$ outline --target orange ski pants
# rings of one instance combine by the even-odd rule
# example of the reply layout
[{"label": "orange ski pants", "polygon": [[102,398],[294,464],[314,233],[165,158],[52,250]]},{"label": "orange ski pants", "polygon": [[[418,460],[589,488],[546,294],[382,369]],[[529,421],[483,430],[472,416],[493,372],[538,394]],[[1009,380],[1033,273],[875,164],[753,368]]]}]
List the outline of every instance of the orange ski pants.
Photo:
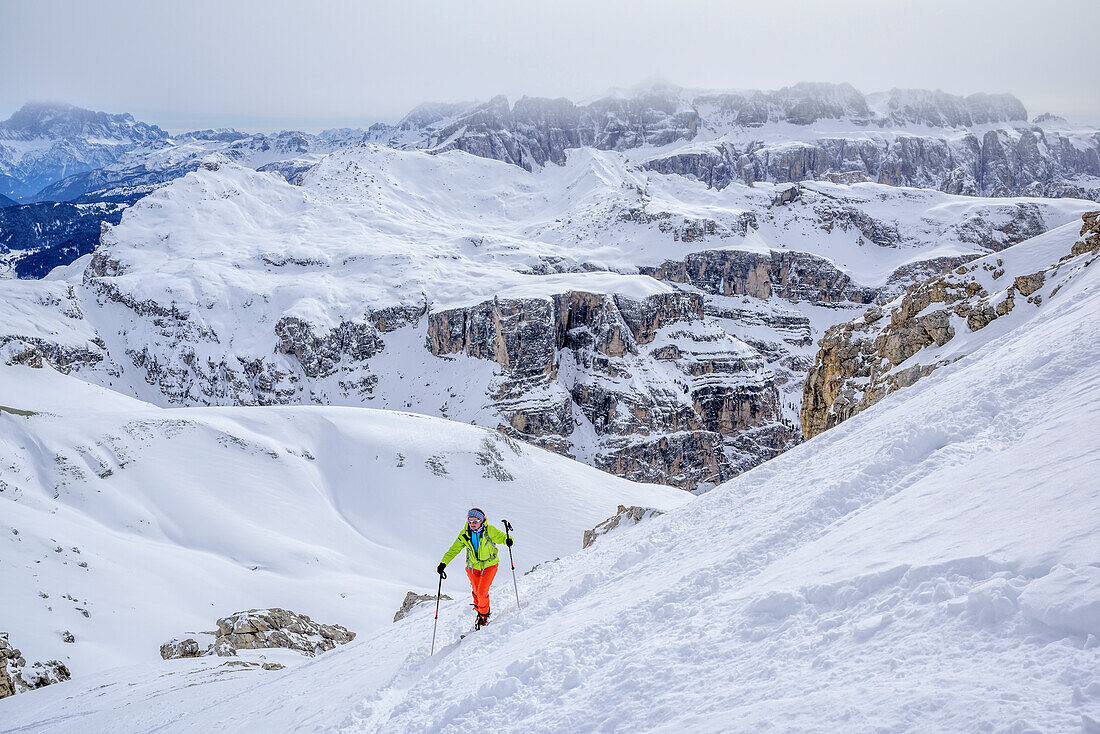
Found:
[{"label": "orange ski pants", "polygon": [[488,615],[490,611],[489,589],[496,575],[499,564],[495,564],[482,570],[475,569],[467,567],[466,571],[471,583],[475,609],[478,614]]}]

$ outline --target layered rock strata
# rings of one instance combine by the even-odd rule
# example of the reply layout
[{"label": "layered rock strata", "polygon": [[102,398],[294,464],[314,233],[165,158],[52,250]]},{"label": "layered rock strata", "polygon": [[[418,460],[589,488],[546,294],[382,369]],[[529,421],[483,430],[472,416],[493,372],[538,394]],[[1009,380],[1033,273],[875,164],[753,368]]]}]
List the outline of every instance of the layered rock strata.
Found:
[{"label": "layered rock strata", "polygon": [[[1052,299],[1077,266],[1086,266],[1097,258],[1100,247],[1100,212],[1085,213],[1079,238],[1059,261],[1040,271],[1007,275],[1003,259],[993,254],[908,288],[904,295],[882,306],[873,305],[858,319],[829,328],[822,339],[816,358],[805,380],[800,418],[803,436],[808,439],[865,410],[891,392],[904,388],[963,355],[952,353],[941,357],[929,350],[951,343],[962,329],[975,333],[1022,306],[1039,307],[1047,297]],[[1062,282],[1051,285],[1057,275]],[[912,359],[928,351],[927,357]]]},{"label": "layered rock strata", "polygon": [[859,286],[848,276],[823,258],[800,252],[772,251],[767,254],[734,250],[718,250],[693,253],[678,261],[667,261],[656,267],[641,267],[639,271],[660,280],[691,285],[709,294],[726,296],[743,295],[765,300],[775,296],[794,302],[805,301],[817,304],[828,304],[840,302],[871,303],[878,294],[876,289]]},{"label": "layered rock strata", "polygon": [[[596,432],[598,449],[592,463],[622,476],[643,481],[662,481],[690,488],[702,482],[716,482],[744,468],[743,451],[779,452],[793,437],[792,427],[780,424],[777,394],[760,356],[704,318],[702,295],[677,291],[641,299],[572,291],[549,298],[498,300],[430,314],[428,321],[428,346],[435,356],[459,354],[495,362],[502,371],[490,400],[503,419],[502,431],[570,455],[579,449],[570,438],[579,427]],[[738,444],[748,431],[754,436],[754,446]]]},{"label": "layered rock strata", "polygon": [[744,143],[722,142],[709,146],[655,157],[645,162],[645,168],[661,173],[689,176],[714,188],[724,188],[735,182],[751,185],[755,182],[785,183],[812,180],[849,181],[866,180],[888,185],[929,188],[951,194],[975,196],[1031,196],[1098,199],[1100,192],[1094,178],[1100,175],[1100,133],[1092,134],[1084,147],[1059,133],[1031,125],[955,136],[896,134],[858,138],[836,137],[796,143],[759,140]]}]

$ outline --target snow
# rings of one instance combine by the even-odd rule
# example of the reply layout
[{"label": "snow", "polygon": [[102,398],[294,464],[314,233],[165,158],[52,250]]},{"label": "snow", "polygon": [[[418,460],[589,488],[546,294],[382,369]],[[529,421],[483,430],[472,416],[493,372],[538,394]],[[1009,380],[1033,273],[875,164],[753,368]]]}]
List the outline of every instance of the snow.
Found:
[{"label": "snow", "polygon": [[[1096,636],[1100,559],[1100,446],[1093,437],[1100,418],[1100,275],[1095,268],[1079,268],[1058,292],[956,361],[838,426],[665,515],[598,540],[591,548],[554,560],[549,546],[524,558],[547,562],[519,580],[520,610],[506,602],[486,629],[458,641],[470,624],[465,599],[442,605],[436,656],[429,656],[433,610],[423,608],[329,653],[275,673],[221,669],[216,660],[174,661],[113,670],[0,702],[4,723],[17,731],[207,730],[463,731],[486,728],[502,732],[643,731],[1091,731],[1100,719],[1100,645]],[[331,421],[350,431],[359,424],[330,409],[159,411],[159,415],[187,415],[205,431],[227,426],[260,445],[321,447],[304,439],[290,421]],[[531,503],[525,524],[546,534],[569,517],[556,486],[553,502]],[[451,512],[428,502],[422,516],[443,537]],[[399,444],[426,440],[388,423],[385,436]],[[451,578],[443,590],[463,597],[464,579]],[[1043,258],[1021,248],[1019,267]],[[507,590],[508,577],[497,577],[496,594]],[[299,493],[283,492],[283,501],[300,503]],[[5,432],[19,419],[3,416]],[[166,476],[186,474],[177,464]]]},{"label": "snow", "polygon": [[[535,286],[526,271],[553,260],[575,270],[601,269],[626,274],[704,249],[793,250],[821,255],[864,285],[881,285],[897,267],[926,258],[986,252],[960,237],[954,226],[980,212],[996,226],[1025,202],[1037,206],[1050,227],[1074,220],[1090,205],[1076,200],[985,199],[869,184],[846,186],[817,182],[809,186],[814,205],[773,210],[749,236],[730,236],[692,243],[677,242],[655,224],[622,221],[623,214],[642,209],[660,221],[691,223],[711,219],[728,228],[747,212],[766,210],[774,187],[733,185],[719,192],[680,176],[642,172],[621,153],[582,149],[570,151],[565,166],[549,166],[532,173],[511,165],[458,152],[435,155],[365,144],[337,151],[309,171],[300,187],[221,159],[216,170],[198,170],[154,193],[127,211],[105,242],[129,271],[113,281],[137,299],[169,300],[201,306],[223,299],[225,287],[271,294],[273,316],[317,314],[317,308],[294,302],[324,294],[322,326],[360,315],[363,304],[377,307],[423,302],[426,295],[436,310],[485,300],[505,291],[547,293],[551,286]],[[907,242],[897,249],[867,245],[857,230],[823,232],[814,207],[838,200],[897,227]],[[571,288],[568,275],[557,275],[553,288]],[[624,288],[629,281],[607,280],[600,288]]]},{"label": "snow", "polygon": [[[674,488],[631,483],[484,429],[406,413],[332,407],[276,408],[162,409],[48,370],[12,366],[0,372],[0,499],[4,507],[0,538],[0,584],[5,596],[5,629],[28,660],[60,658],[80,677],[114,666],[159,660],[158,646],[172,637],[212,628],[216,618],[247,608],[281,606],[366,635],[390,623],[407,590],[434,591],[436,564],[463,524],[469,506],[482,506],[496,525],[505,516],[516,526],[518,571],[579,548],[583,532],[613,514],[620,503],[673,508],[691,497]],[[77,644],[62,643],[60,631],[72,631]],[[489,474],[495,468],[513,477],[503,482]]]}]

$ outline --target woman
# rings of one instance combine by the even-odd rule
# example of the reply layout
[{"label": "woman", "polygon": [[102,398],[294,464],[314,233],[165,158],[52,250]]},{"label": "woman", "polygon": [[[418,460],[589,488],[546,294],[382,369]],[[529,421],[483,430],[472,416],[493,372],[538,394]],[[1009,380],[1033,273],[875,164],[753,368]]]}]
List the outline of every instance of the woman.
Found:
[{"label": "woman", "polygon": [[475,629],[479,629],[488,623],[490,611],[489,588],[496,574],[499,562],[496,543],[504,542],[509,547],[513,545],[513,538],[485,522],[485,514],[480,508],[471,508],[468,513],[468,522],[444,556],[437,568],[437,574],[443,575],[446,566],[465,546],[467,573],[471,583],[476,615]]}]

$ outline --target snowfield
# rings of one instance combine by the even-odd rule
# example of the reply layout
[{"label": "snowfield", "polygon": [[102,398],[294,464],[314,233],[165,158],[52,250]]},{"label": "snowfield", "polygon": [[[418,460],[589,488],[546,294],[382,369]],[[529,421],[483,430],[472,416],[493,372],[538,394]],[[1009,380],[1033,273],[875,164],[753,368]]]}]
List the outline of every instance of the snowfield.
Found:
[{"label": "snowfield", "polygon": [[[518,529],[518,571],[580,548],[583,532],[613,514],[619,504],[673,508],[692,497],[674,488],[632,483],[481,428],[400,412],[339,408],[232,408],[164,410],[48,370],[11,367],[0,373],[0,504],[0,586],[4,591],[4,630],[28,660],[60,659],[80,678],[119,665],[159,660],[159,645],[172,637],[212,629],[217,618],[248,608],[283,607],[366,634],[390,623],[407,590],[435,593],[435,566],[462,526],[469,506],[482,506],[494,525],[507,517]],[[76,636],[73,645],[62,642],[63,630]]]},{"label": "snowfield", "polygon": [[[425,606],[397,624],[377,625],[349,645],[277,672],[225,667],[223,659],[157,662],[110,670],[0,702],[2,728],[13,731],[337,731],[391,732],[762,731],[1097,731],[1100,727],[1100,466],[1100,272],[1094,264],[971,352],[853,418],[665,515],[602,538],[589,549],[553,560],[582,518],[618,501],[657,502],[672,495],[607,477],[595,492],[591,471],[529,448],[514,458],[499,448],[517,482],[484,482],[474,455],[491,434],[427,419],[324,408],[158,410],[127,400],[116,409],[64,410],[70,388],[25,371],[4,373],[0,403],[58,416],[0,416],[6,452],[18,449],[11,525],[28,529],[4,551],[2,588],[19,588],[23,605],[35,583],[91,595],[76,579],[99,572],[147,586],[126,599],[148,598],[156,567],[184,575],[153,587],[165,603],[186,604],[171,633],[205,624],[234,606],[261,606],[278,593],[322,621],[349,622],[340,605],[372,609],[363,596],[378,588],[425,587],[424,571],[472,497],[465,485],[478,481],[485,506],[508,507],[525,567],[550,560],[519,579],[520,610],[507,600],[511,578],[498,575],[493,623],[459,642],[471,622],[460,572],[447,581],[436,656],[429,656],[433,611]],[[147,623],[121,606],[119,624],[73,630],[105,650],[109,636]],[[1050,236],[1019,255],[1048,266],[1068,250],[1066,238]],[[47,644],[40,606],[20,606],[18,615],[36,646]],[[434,476],[424,464],[437,450],[463,455],[448,462],[453,482]],[[369,536],[354,531],[405,508],[419,530],[374,523]],[[143,460],[121,466],[115,436],[132,453],[148,439]],[[383,579],[373,559],[403,574],[365,590],[363,579]],[[86,573],[72,566],[71,542],[92,562]],[[356,492],[365,475],[379,480],[377,491]],[[115,473],[98,481],[87,476],[102,464]],[[134,420],[153,424],[126,440]],[[141,651],[162,640],[146,629]],[[126,494],[109,491],[112,482],[126,482]],[[78,465],[86,478],[63,480]],[[97,607],[93,622],[112,619]]]}]

